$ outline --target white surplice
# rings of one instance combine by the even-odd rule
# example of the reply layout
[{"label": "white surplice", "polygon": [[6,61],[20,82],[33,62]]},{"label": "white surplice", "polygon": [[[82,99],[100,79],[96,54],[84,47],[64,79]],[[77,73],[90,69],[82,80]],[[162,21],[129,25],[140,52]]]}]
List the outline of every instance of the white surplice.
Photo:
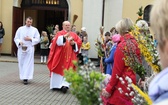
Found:
[{"label": "white surplice", "polygon": [[[19,75],[21,80],[26,79],[31,80],[29,79],[33,79],[34,69],[34,45],[38,44],[40,41],[40,35],[37,29],[38,28],[36,28],[32,26],[28,27],[26,26],[22,26],[21,28],[20,26],[16,32],[14,40],[16,45],[18,49],[17,53],[18,63],[19,71]],[[32,38],[32,41],[26,41],[25,42],[24,37],[28,36]],[[24,46],[24,47],[28,47],[27,48],[25,51],[21,48]],[[21,46],[18,44],[21,42],[23,42],[23,46]]]},{"label": "white surplice", "polygon": [[[59,74],[52,72],[51,71],[50,85],[50,89],[56,88],[61,89],[63,85],[64,86],[69,88],[70,83],[68,83],[64,77]],[[63,42],[63,36],[59,36],[56,43],[57,43],[58,46],[63,46],[66,44],[64,43]],[[75,47],[74,52],[77,52],[78,51],[78,47],[76,43],[75,42]]]}]

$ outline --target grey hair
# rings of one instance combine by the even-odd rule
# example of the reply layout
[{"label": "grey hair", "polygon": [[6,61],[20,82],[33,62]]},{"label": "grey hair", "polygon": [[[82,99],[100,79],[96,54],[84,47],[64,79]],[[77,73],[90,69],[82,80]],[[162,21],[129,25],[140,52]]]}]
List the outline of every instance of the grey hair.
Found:
[{"label": "grey hair", "polygon": [[133,23],[131,19],[127,18],[124,18],[118,22],[115,27],[117,31],[120,35],[124,35],[126,33],[130,32],[132,27],[133,27]]}]

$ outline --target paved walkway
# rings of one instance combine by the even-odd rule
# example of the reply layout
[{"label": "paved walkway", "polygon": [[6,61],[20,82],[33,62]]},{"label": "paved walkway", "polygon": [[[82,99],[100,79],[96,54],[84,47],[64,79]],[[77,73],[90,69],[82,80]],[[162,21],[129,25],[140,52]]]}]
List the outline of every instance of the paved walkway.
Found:
[{"label": "paved walkway", "polygon": [[54,91],[49,89],[49,72],[46,65],[40,63],[40,59],[39,57],[35,57],[35,67],[34,78],[30,82],[28,85],[24,85],[19,79],[18,67],[17,58],[15,57],[7,56],[3,56],[3,54],[0,58],[0,105],[79,105],[78,101],[77,100],[69,91],[65,94],[59,91]]},{"label": "paved walkway", "polygon": [[[1,55],[0,60],[0,62],[10,62],[17,63],[17,57],[11,56],[9,56]],[[40,60],[40,56],[35,56],[35,60],[34,58],[35,62],[35,64],[41,64]]]}]

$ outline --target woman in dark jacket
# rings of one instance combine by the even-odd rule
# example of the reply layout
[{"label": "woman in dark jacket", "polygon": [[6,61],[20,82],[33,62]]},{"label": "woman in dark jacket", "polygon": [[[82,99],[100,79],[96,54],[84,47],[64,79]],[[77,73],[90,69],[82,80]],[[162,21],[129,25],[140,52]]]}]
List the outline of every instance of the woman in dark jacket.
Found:
[{"label": "woman in dark jacket", "polygon": [[3,40],[3,36],[5,35],[5,31],[3,27],[3,24],[0,20],[0,57],[1,55],[2,46]]}]

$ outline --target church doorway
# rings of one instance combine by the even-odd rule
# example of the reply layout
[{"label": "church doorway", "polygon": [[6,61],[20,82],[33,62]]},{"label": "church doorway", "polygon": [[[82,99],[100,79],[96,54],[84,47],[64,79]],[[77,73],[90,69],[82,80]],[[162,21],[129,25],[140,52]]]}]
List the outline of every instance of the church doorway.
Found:
[{"label": "church doorway", "polygon": [[[48,32],[49,35],[49,33],[46,28],[48,26],[52,26],[50,25],[56,26],[54,25],[58,24],[61,31],[62,27],[62,23],[64,20],[68,20],[68,5],[67,0],[22,0],[21,3],[21,8],[15,7],[13,7],[13,24],[12,35],[12,39],[14,38],[17,28],[23,25],[27,16],[31,16],[33,19],[33,26],[35,26],[38,30],[40,34],[43,30]],[[13,40],[12,43],[12,53],[11,51],[12,56],[16,56],[17,52],[17,48]],[[40,44],[36,45],[35,53],[36,55],[40,54]],[[19,17],[19,21],[18,19]]]},{"label": "church doorway", "polygon": [[[68,19],[66,12],[67,13],[66,11],[54,10],[37,10],[36,15],[37,15],[36,20],[36,27],[39,31],[40,35],[42,31],[47,31],[49,40],[51,41],[50,36],[51,33],[47,30],[48,25],[49,26],[53,26],[53,31],[56,24],[60,26],[59,27],[60,31],[62,28],[62,23],[63,21]],[[37,47],[36,48],[35,53],[36,55],[40,54],[40,44],[39,44],[35,46]]]}]

